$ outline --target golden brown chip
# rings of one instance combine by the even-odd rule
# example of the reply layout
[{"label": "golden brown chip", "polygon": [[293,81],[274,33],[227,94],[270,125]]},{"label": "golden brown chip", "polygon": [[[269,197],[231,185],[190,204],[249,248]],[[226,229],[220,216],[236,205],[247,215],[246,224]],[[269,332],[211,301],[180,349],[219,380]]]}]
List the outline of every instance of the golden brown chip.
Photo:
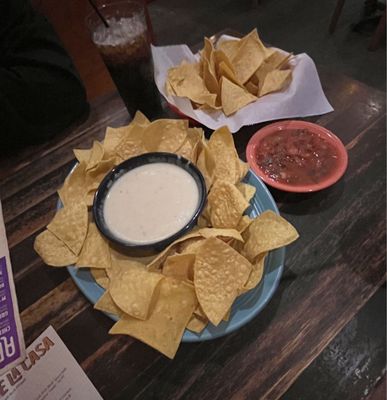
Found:
[{"label": "golden brown chip", "polygon": [[177,245],[176,248],[178,252],[178,254],[196,254],[197,251],[200,245],[205,239],[204,237],[200,236],[196,237],[193,237],[182,242]]},{"label": "golden brown chip", "polygon": [[115,149],[117,155],[123,160],[125,160],[135,156],[140,155],[146,152],[143,142],[143,134],[147,127],[148,126],[137,124],[131,124],[126,131],[121,140]]},{"label": "golden brown chip", "polygon": [[194,288],[181,281],[170,278],[164,278],[160,284],[160,291],[158,299],[153,312],[147,320],[143,321],[126,316],[115,324],[108,333],[113,334],[124,334],[132,336],[154,348],[170,358],[174,357],[179,346],[185,328],[188,323],[197,304],[197,301]]},{"label": "golden brown chip", "polygon": [[201,54],[201,58],[206,58],[207,60],[211,60],[211,55],[213,54],[214,50],[213,44],[211,40],[209,38],[205,37],[204,40],[204,46]]},{"label": "golden brown chip", "polygon": [[102,237],[97,228],[95,224],[92,221],[89,225],[87,235],[81,251],[76,265],[78,267],[101,268],[105,269],[111,267],[111,263],[109,247],[107,241]]},{"label": "golden brown chip", "polygon": [[147,266],[147,269],[153,272],[162,270],[162,266],[167,257],[177,253],[175,249],[179,244],[179,246],[189,239],[201,237],[200,233],[197,231],[192,231],[192,232],[182,237],[171,244],[154,258]]},{"label": "golden brown chip", "polygon": [[218,325],[231,307],[239,292],[246,282],[249,276],[251,269],[251,263],[232,248],[222,241],[216,238],[208,238],[200,247],[196,255],[194,270],[194,284],[197,297],[200,304],[205,314],[214,325]]},{"label": "golden brown chip", "polygon": [[205,327],[206,327],[208,323],[208,319],[204,319],[197,317],[194,313],[191,318],[186,327],[189,330],[193,332],[198,333],[202,332]]},{"label": "golden brown chip", "polygon": [[246,292],[256,287],[261,281],[263,276],[264,270],[264,266],[265,260],[267,253],[262,253],[264,254],[260,254],[258,258],[257,258],[252,265],[252,269],[248,279],[244,286],[240,292],[241,294]]},{"label": "golden brown chip", "polygon": [[207,318],[203,310],[200,305],[201,304],[198,304],[193,313],[195,315],[200,318],[204,320],[208,319]]},{"label": "golden brown chip", "polygon": [[147,126],[151,123],[150,121],[141,111],[137,110],[133,119],[131,122],[131,124]]},{"label": "golden brown chip", "polygon": [[123,138],[128,129],[127,125],[121,127],[115,128],[111,127],[107,127],[105,135],[104,142],[103,140],[104,153],[109,155],[112,157],[116,152],[116,148]]},{"label": "golden brown chip", "polygon": [[239,182],[236,186],[240,191],[249,204],[251,200],[254,196],[256,192],[256,188],[254,186],[241,182]]},{"label": "golden brown chip", "polygon": [[221,79],[221,101],[224,113],[227,117],[233,114],[250,103],[256,101],[257,97],[248,92],[246,89],[239,86],[235,84],[228,79],[223,76]]},{"label": "golden brown chip", "polygon": [[94,141],[90,156],[88,162],[86,166],[86,171],[92,170],[94,168],[100,163],[103,157],[104,153],[104,149],[103,145],[99,142],[98,141]]},{"label": "golden brown chip", "polygon": [[259,90],[259,95],[260,97],[273,92],[279,91],[283,89],[288,86],[291,80],[292,75],[290,69],[286,70],[275,70],[268,73],[265,78],[262,86]]},{"label": "golden brown chip", "polygon": [[193,281],[193,270],[195,259],[195,254],[184,253],[186,254],[178,254],[167,257],[163,266],[162,272],[165,276],[169,276],[178,279],[184,280]]},{"label": "golden brown chip", "polygon": [[235,185],[225,181],[218,180],[212,187],[211,191],[208,196],[208,203],[210,211],[210,218],[212,226],[216,228],[236,228],[245,210],[248,208],[249,204],[244,197],[241,192],[237,189]]},{"label": "golden brown chip", "polygon": [[58,192],[61,201],[64,206],[69,206],[72,204],[84,203],[86,198],[87,190],[85,182],[86,178],[86,164],[82,162],[77,165],[71,173],[66,179],[62,188]]},{"label": "golden brown chip", "polygon": [[219,44],[218,49],[223,51],[224,53],[230,61],[234,61],[233,60],[240,46],[240,40],[226,40],[224,41],[223,41]]},{"label": "golden brown chip", "polygon": [[142,141],[147,152],[175,152],[182,146],[187,137],[188,120],[160,119],[151,123],[142,133]]},{"label": "golden brown chip", "polygon": [[199,145],[197,163],[196,165],[202,174],[205,180],[206,186],[207,191],[209,191],[213,182],[215,171],[216,166],[215,159],[207,144],[205,142],[201,142]]},{"label": "golden brown chip", "polygon": [[228,322],[230,318],[231,312],[231,308],[230,308],[223,318],[223,322],[224,321]]},{"label": "golden brown chip", "polygon": [[184,157],[192,162],[196,164],[198,156],[198,153],[201,141],[204,134],[202,128],[187,128],[187,135],[184,143],[175,153],[180,155]]},{"label": "golden brown chip", "polygon": [[249,79],[265,60],[269,53],[259,38],[256,28],[240,40],[239,48],[232,60],[233,65],[237,79],[243,84],[249,80]]},{"label": "golden brown chip", "polygon": [[107,159],[109,160],[104,160],[99,163],[96,167],[91,170],[87,171],[86,174],[85,184],[87,188],[87,196],[96,190],[99,186],[103,179],[111,170],[114,166],[114,159]]},{"label": "golden brown chip", "polygon": [[243,180],[247,174],[249,170],[249,166],[248,163],[244,162],[241,160],[239,160],[239,172],[240,170],[239,176],[239,180]]},{"label": "golden brown chip", "polygon": [[240,220],[236,229],[238,232],[243,233],[251,223],[253,220],[248,215],[244,215]]},{"label": "golden brown chip", "polygon": [[234,140],[232,135],[227,126],[224,126],[214,131],[211,136],[208,142],[208,147],[215,162],[214,177],[216,179],[223,180],[231,183],[235,183],[239,181],[240,177],[239,162],[239,158],[235,148]]},{"label": "golden brown chip", "polygon": [[220,62],[218,69],[219,69],[219,76],[222,77],[226,78],[233,83],[241,87],[243,86],[238,80],[233,69],[230,68],[224,61]]},{"label": "golden brown chip", "polygon": [[216,237],[222,238],[233,239],[243,242],[244,241],[241,235],[237,230],[233,229],[228,229],[208,228],[203,228],[199,230],[200,234],[205,238]]},{"label": "golden brown chip", "polygon": [[181,64],[180,66],[169,69],[167,78],[177,96],[186,97],[198,104],[206,104],[210,106],[215,106],[217,95],[210,92],[205,85],[203,78],[200,76],[199,65],[197,64]]},{"label": "golden brown chip", "polygon": [[133,317],[143,320],[147,319],[155,296],[157,296],[157,292],[156,288],[163,277],[161,274],[149,272],[142,264],[135,262],[116,263],[112,264],[114,272],[110,279],[109,290],[111,296],[114,302],[127,314]]},{"label": "golden brown chip", "polygon": [[85,162],[86,166],[90,158],[91,153],[91,149],[74,149],[73,151],[75,156],[79,163],[83,162],[84,164]]},{"label": "golden brown chip", "polygon": [[109,284],[109,278],[107,275],[106,270],[98,268],[90,268],[90,272],[93,277],[98,285],[105,289],[107,289]]},{"label": "golden brown chip", "polygon": [[34,244],[34,249],[39,255],[47,265],[57,267],[68,266],[73,264],[77,261],[77,256],[59,239],[51,232],[47,230],[45,230],[36,237]]},{"label": "golden brown chip", "polygon": [[260,255],[267,252],[287,245],[297,239],[299,235],[293,226],[283,218],[272,211],[266,211],[260,215],[251,223],[246,231],[247,240],[241,253],[252,262]]},{"label": "golden brown chip", "polygon": [[94,309],[95,309],[108,313],[121,317],[125,314],[124,313],[116,304],[113,300],[109,292],[110,291],[105,291],[102,296],[98,299],[97,303],[94,305]]},{"label": "golden brown chip", "polygon": [[211,69],[210,61],[205,57],[202,58],[203,72],[203,80],[206,87],[209,91],[209,92],[217,95],[216,102],[215,100],[215,105],[219,105],[217,100],[220,100],[220,89],[216,76],[215,71]]},{"label": "golden brown chip", "polygon": [[78,255],[82,247],[86,237],[88,226],[88,211],[85,203],[78,203],[67,206],[59,210],[58,211],[53,219],[46,228],[50,231],[68,246],[75,255]]}]

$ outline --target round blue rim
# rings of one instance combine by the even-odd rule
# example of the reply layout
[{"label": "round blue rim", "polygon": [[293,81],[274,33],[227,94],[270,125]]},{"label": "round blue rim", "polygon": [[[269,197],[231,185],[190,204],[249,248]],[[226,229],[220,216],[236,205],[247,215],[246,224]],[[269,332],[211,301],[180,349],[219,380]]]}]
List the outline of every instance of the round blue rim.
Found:
[{"label": "round blue rim", "polygon": [[[258,287],[237,298],[233,305],[229,321],[223,321],[217,326],[209,324],[199,335],[186,329],[182,338],[182,342],[198,342],[210,340],[227,335],[237,330],[251,321],[265,307],[272,297],[278,287],[284,267],[285,253],[285,248],[281,248],[270,252],[265,261],[264,275],[262,280]],[[266,186],[260,178],[259,178],[251,169],[243,181],[256,187],[256,193],[247,212],[248,216],[255,217],[266,210],[271,210],[278,214],[280,214],[275,202]],[[67,267],[70,275],[80,290],[91,303],[94,305],[105,290],[97,284],[88,269],[80,269],[73,267]],[[116,316],[106,313],[105,314],[115,321],[119,320]]]}]

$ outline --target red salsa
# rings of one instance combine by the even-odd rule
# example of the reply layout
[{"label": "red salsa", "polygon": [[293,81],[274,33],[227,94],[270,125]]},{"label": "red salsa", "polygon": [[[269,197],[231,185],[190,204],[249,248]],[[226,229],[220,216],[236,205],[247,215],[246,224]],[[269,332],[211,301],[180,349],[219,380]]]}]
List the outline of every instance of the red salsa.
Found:
[{"label": "red salsa", "polygon": [[256,159],[259,166],[265,173],[277,182],[297,185],[314,184],[331,175],[338,165],[338,153],[335,147],[329,142],[317,134],[304,129],[290,129],[275,132],[267,136],[261,140],[256,152]]}]

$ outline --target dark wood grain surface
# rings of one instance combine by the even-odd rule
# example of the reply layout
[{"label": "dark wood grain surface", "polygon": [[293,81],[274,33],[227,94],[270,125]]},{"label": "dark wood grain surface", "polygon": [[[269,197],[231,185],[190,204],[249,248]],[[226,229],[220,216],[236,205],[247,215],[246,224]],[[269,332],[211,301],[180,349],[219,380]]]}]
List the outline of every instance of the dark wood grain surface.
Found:
[{"label": "dark wood grain surface", "polygon": [[[300,239],[288,248],[284,274],[278,289],[270,302],[254,320],[233,334],[209,342],[182,344],[174,360],[169,360],[144,344],[129,337],[107,335],[113,321],[92,307],[75,285],[65,269],[47,267],[33,251],[33,240],[54,215],[57,199],[56,190],[60,187],[74,162],[73,148],[88,148],[94,139],[101,139],[107,126],[120,126],[130,120],[116,93],[101,99],[92,106],[89,118],[49,143],[27,149],[21,153],[2,157],[0,161],[0,190],[26,343],[31,342],[51,323],[104,398],[110,399],[279,399],[362,399],[380,389],[379,381],[384,382],[385,363],[379,359],[385,343],[384,329],[378,328],[380,333],[368,336],[379,345],[365,350],[372,377],[367,382],[367,392],[363,386],[349,391],[352,375],[338,367],[332,375],[342,383],[342,389],[314,397],[312,385],[320,391],[335,380],[318,376],[330,366],[319,367],[334,344],[340,341],[357,321],[362,321],[362,335],[345,343],[349,351],[367,339],[368,318],[385,319],[385,313],[371,313],[382,304],[374,300],[376,295],[385,299],[385,177],[385,94],[346,77],[321,69],[319,73],[325,93],[336,111],[325,115],[307,119],[331,129],[344,143],[349,153],[349,167],[343,178],[331,188],[312,194],[298,195],[271,190],[281,212],[300,231]],[[242,128],[235,136],[237,148],[243,159],[248,138],[262,125]],[[329,366],[341,361],[332,355]]]}]

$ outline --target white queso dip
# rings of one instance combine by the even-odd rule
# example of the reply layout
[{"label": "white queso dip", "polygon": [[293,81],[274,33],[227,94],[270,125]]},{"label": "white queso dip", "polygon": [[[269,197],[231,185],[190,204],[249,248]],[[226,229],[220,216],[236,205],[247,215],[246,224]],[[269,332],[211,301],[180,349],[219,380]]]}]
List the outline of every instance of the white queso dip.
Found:
[{"label": "white queso dip", "polygon": [[116,237],[132,243],[143,244],[156,242],[166,238],[177,232],[188,223],[196,210],[199,202],[199,190],[197,184],[191,174],[180,167],[173,164],[161,162],[148,164],[132,169],[123,175],[113,184],[108,193],[103,206],[104,218],[106,223],[110,230]]}]

